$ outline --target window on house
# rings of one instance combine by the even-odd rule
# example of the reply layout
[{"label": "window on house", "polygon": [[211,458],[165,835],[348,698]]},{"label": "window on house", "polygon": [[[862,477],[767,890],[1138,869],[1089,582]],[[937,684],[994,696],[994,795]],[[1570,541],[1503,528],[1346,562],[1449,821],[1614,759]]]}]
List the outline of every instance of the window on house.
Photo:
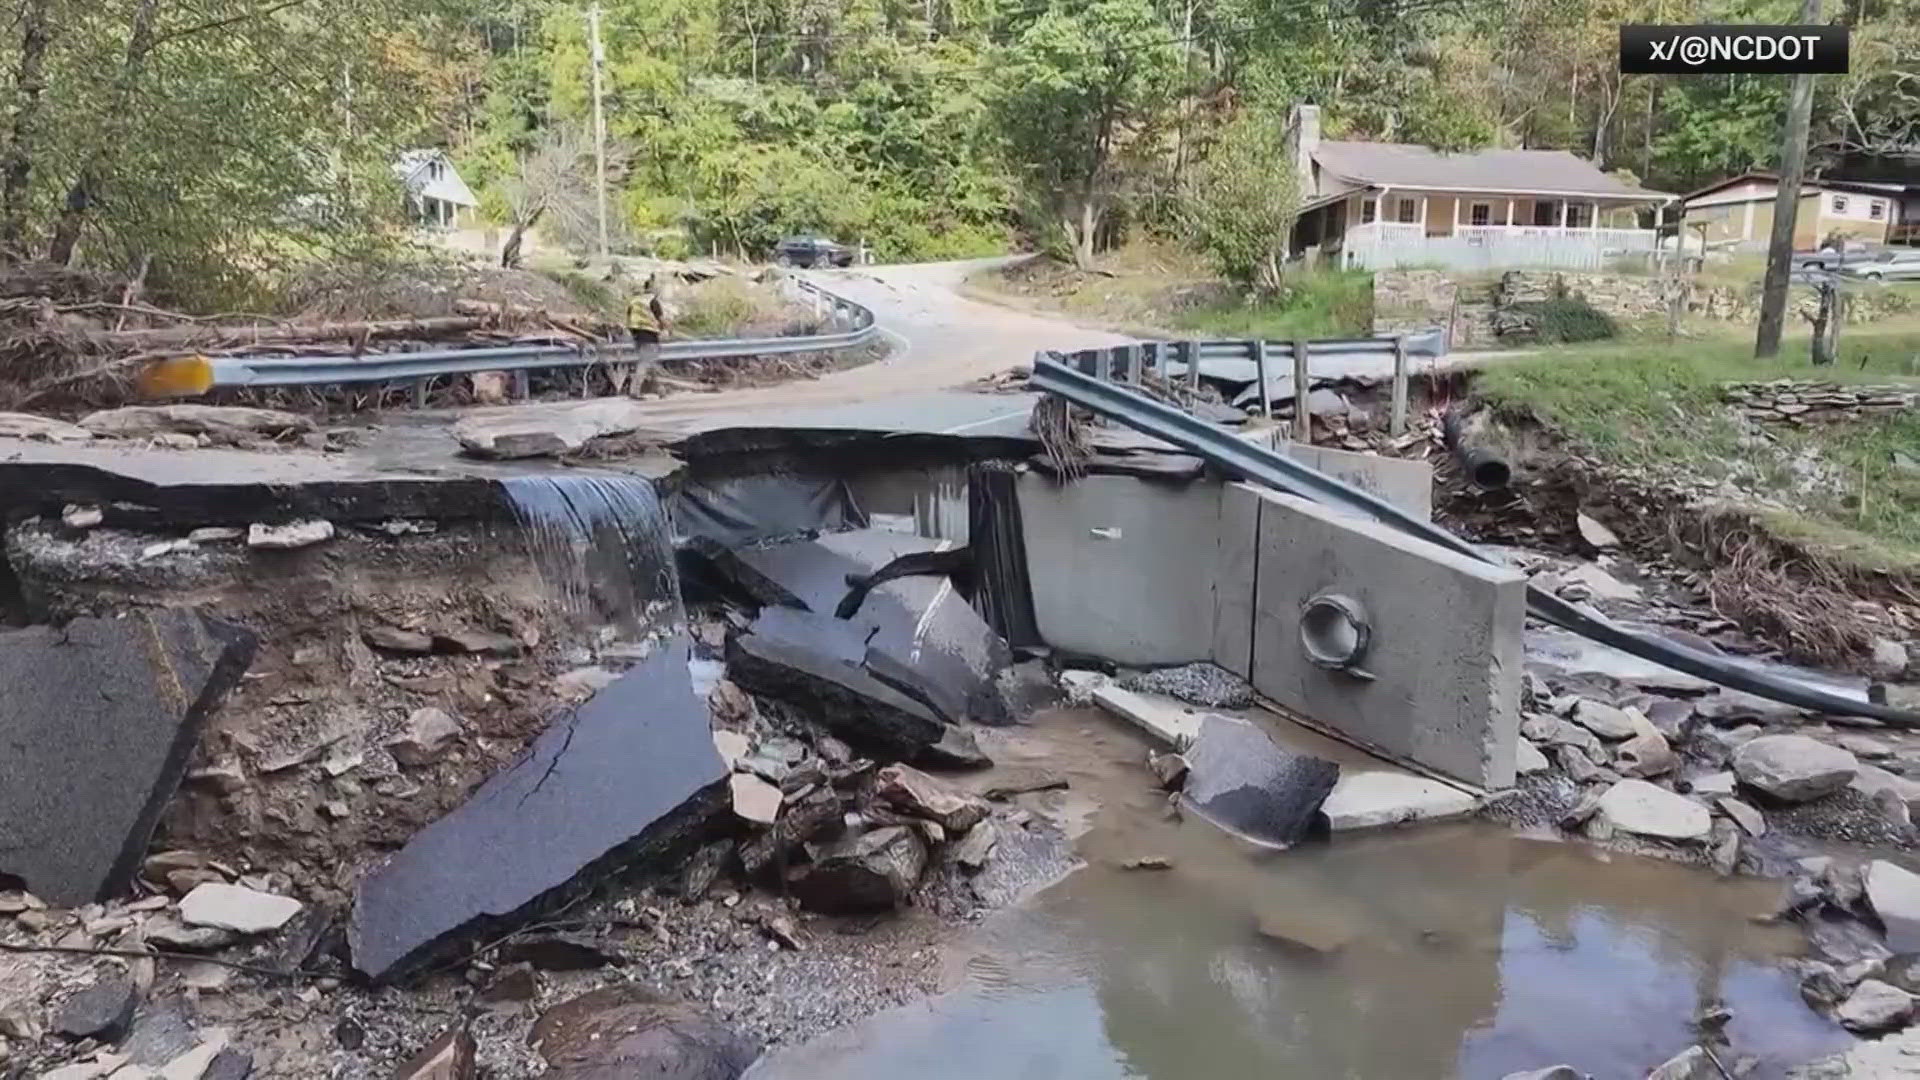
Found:
[{"label": "window on house", "polygon": [[1560,212],[1561,204],[1553,200],[1537,200],[1533,205],[1532,224],[1536,226],[1558,226],[1560,222]]},{"label": "window on house", "polygon": [[1871,220],[1879,221],[1885,219],[1886,205],[1883,201],[1875,200],[1869,204],[1869,216]]},{"label": "window on house", "polygon": [[1834,213],[1839,214],[1847,212],[1849,201],[1846,196],[1836,195],[1831,199],[1832,210]]},{"label": "window on house", "polygon": [[1400,223],[1416,223],[1418,219],[1418,201],[1412,198],[1402,198],[1397,201],[1396,212],[1396,220]]},{"label": "window on house", "polygon": [[1378,199],[1366,199],[1361,203],[1361,223],[1365,224],[1374,222],[1377,218],[1378,208]]},{"label": "window on house", "polygon": [[1590,228],[1594,226],[1593,207],[1588,204],[1568,203],[1567,224],[1569,228]]},{"label": "window on house", "polygon": [[1492,208],[1490,203],[1477,202],[1470,205],[1469,214],[1469,224],[1476,226],[1485,226],[1492,224]]}]

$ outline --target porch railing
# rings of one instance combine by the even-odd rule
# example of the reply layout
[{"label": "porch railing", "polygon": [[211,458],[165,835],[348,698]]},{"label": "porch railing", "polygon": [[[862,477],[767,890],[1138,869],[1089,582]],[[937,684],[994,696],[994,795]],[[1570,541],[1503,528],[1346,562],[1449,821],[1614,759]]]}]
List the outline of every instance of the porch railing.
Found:
[{"label": "porch railing", "polygon": [[1423,228],[1392,223],[1372,223],[1349,230],[1344,239],[1342,259],[1348,267],[1379,269],[1431,265],[1450,269],[1485,270],[1526,267],[1546,267],[1581,270],[1600,270],[1617,261],[1643,260],[1657,249],[1654,230],[1599,228],[1560,228],[1535,226],[1455,226],[1451,236],[1427,236]]}]

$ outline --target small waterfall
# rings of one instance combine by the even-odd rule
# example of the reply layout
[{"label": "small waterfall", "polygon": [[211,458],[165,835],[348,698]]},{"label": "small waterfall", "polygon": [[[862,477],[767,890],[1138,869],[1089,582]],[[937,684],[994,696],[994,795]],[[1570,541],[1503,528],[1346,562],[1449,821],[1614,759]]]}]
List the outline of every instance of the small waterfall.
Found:
[{"label": "small waterfall", "polygon": [[653,485],[643,478],[607,473],[572,471],[505,478],[500,482],[541,576],[570,616],[593,624],[618,628],[636,636],[663,622],[682,623],[684,619],[670,527]]}]

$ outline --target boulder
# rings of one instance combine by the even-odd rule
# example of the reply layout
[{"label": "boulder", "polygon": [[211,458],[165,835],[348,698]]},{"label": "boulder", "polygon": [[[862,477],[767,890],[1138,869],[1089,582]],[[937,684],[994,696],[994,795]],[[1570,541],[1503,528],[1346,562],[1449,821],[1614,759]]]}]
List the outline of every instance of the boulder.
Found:
[{"label": "boulder", "polygon": [[1685,783],[1687,790],[1693,795],[1712,798],[1732,796],[1736,786],[1736,778],[1729,770],[1689,778]]},{"label": "boulder", "polygon": [[1571,719],[1603,739],[1620,740],[1634,736],[1639,730],[1627,711],[1608,704],[1584,698],[1575,705]]},{"label": "boulder", "polygon": [[1830,794],[1848,786],[1858,771],[1858,762],[1851,753],[1801,735],[1766,735],[1748,741],[1733,753],[1732,770],[1743,784],[1781,801],[1804,802]]},{"label": "boulder", "polygon": [[1596,808],[1596,818],[1614,830],[1660,839],[1676,841],[1697,841],[1705,839],[1712,831],[1711,815],[1705,806],[1641,779],[1622,779],[1602,794]]},{"label": "boulder", "polygon": [[1592,758],[1604,759],[1605,751],[1601,742],[1592,732],[1581,726],[1556,716],[1540,715],[1527,718],[1521,725],[1521,735],[1544,748],[1563,746],[1574,746]]},{"label": "boulder", "polygon": [[428,765],[442,758],[457,741],[463,730],[459,721],[444,710],[432,706],[412,711],[401,730],[382,744],[401,765],[419,767]]},{"label": "boulder", "polygon": [[1616,534],[1598,521],[1584,513],[1576,513],[1576,527],[1582,539],[1589,545],[1597,549],[1607,549],[1619,546],[1620,541]]},{"label": "boulder", "polygon": [[237,939],[235,932],[218,927],[189,926],[174,917],[163,915],[142,926],[142,937],[148,944],[167,950],[198,953],[215,951],[233,944]]},{"label": "boulder", "polygon": [[1877,678],[1885,680],[1897,680],[1906,675],[1909,667],[1909,654],[1905,645],[1885,639],[1877,638],[1873,640],[1869,668],[1870,673]]},{"label": "boulder", "polygon": [[954,788],[935,778],[908,766],[893,765],[880,770],[875,779],[875,793],[881,799],[904,812],[936,823],[949,832],[963,833],[985,818],[991,810],[985,800]]},{"label": "boulder", "polygon": [[550,1080],[627,1080],[644,1076],[653,1080],[736,1080],[759,1055],[760,1044],[729,1028],[697,1006],[656,995],[637,986],[616,986],[587,993],[549,1009],[534,1025],[527,1039],[548,1063]]},{"label": "boulder", "polygon": [[244,934],[260,934],[280,929],[305,907],[300,901],[236,885],[220,883],[206,883],[196,887],[181,901],[180,918],[188,926],[217,928]]},{"label": "boulder", "polygon": [[1888,946],[1897,953],[1920,951],[1920,876],[1887,860],[1876,860],[1868,866],[1864,876],[1866,898],[1886,930]]},{"label": "boulder", "polygon": [[1767,827],[1764,817],[1757,809],[1738,799],[1730,797],[1722,797],[1716,800],[1716,805],[1748,835],[1757,838],[1766,835]]},{"label": "boulder", "polygon": [[793,884],[793,892],[806,908],[828,914],[862,914],[896,909],[907,904],[928,862],[928,851],[918,831],[904,826],[888,826],[852,835],[822,851],[813,866]]},{"label": "boulder", "polygon": [[1903,990],[1876,979],[1867,979],[1859,984],[1835,1010],[1834,1017],[1843,1027],[1856,1032],[1877,1032],[1904,1025],[1912,1018],[1916,999]]},{"label": "boulder", "polygon": [[296,550],[332,539],[336,533],[333,524],[323,518],[276,525],[253,523],[248,527],[247,546],[257,550]]},{"label": "boulder", "polygon": [[1618,745],[1613,767],[1624,776],[1645,778],[1660,775],[1671,771],[1678,765],[1678,758],[1665,737],[1656,731],[1648,731],[1635,735]]},{"label": "boulder", "polygon": [[1548,771],[1553,767],[1547,758],[1536,745],[1522,736],[1516,742],[1516,773],[1522,777]]},{"label": "boulder", "polygon": [[71,996],[60,1006],[53,1027],[57,1033],[74,1040],[93,1039],[110,1044],[117,1043],[128,1034],[139,999],[139,992],[132,979],[112,973]]}]

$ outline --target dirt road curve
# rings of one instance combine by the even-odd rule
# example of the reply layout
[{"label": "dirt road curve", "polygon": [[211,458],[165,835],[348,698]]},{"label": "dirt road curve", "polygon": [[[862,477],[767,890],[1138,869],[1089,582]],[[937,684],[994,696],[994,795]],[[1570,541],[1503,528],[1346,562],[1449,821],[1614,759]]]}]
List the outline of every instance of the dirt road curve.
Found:
[{"label": "dirt road curve", "polygon": [[865,402],[956,387],[1030,361],[1040,349],[1077,349],[1124,343],[1132,339],[966,299],[956,291],[966,275],[997,260],[974,261],[884,266],[815,273],[812,278],[835,293],[871,308],[893,351],[886,359],[809,381],[705,395],[679,395],[657,403],[650,410],[663,421],[723,411],[774,406],[816,406]]}]

